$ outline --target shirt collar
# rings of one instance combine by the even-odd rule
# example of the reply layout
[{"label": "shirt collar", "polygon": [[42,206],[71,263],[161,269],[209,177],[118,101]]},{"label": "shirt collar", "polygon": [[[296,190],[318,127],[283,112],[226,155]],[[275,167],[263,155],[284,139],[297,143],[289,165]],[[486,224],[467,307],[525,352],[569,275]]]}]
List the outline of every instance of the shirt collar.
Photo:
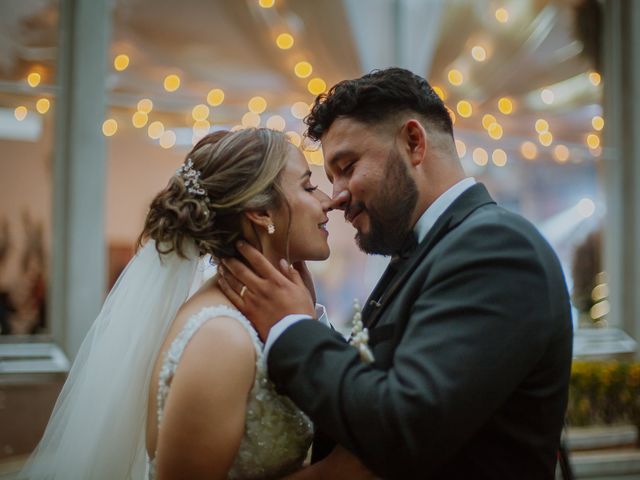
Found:
[{"label": "shirt collar", "polygon": [[451,187],[436,199],[424,212],[418,220],[413,230],[417,238],[418,243],[422,242],[430,230],[438,219],[455,200],[465,191],[478,182],[472,177],[468,177],[460,181]]}]

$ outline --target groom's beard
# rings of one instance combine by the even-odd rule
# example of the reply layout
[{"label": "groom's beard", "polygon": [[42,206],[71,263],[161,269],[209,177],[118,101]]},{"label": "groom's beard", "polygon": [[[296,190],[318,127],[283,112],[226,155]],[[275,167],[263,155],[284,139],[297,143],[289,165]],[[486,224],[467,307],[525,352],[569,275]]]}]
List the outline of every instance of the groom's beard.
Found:
[{"label": "groom's beard", "polygon": [[385,181],[381,183],[379,193],[366,209],[369,219],[369,232],[365,234],[358,232],[355,238],[360,249],[369,254],[392,255],[400,250],[412,227],[411,218],[417,202],[418,194],[417,186],[397,149],[393,148],[389,154],[383,177]]}]

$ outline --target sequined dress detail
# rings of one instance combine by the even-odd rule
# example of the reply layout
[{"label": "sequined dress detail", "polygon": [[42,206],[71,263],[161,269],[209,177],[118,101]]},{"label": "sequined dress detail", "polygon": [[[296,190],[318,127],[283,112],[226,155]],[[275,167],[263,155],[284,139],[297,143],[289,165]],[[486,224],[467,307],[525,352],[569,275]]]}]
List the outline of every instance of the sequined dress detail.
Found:
[{"label": "sequined dress detail", "polygon": [[[293,403],[288,397],[278,395],[272,382],[268,379],[266,366],[263,356],[263,344],[249,321],[237,310],[225,305],[220,305],[205,308],[190,318],[174,340],[165,354],[158,379],[157,408],[158,429],[160,429],[165,405],[170,389],[171,381],[188,342],[203,324],[221,316],[234,318],[249,332],[256,351],[256,368],[255,381],[249,394],[246,408],[245,429],[238,452],[228,475],[228,479],[258,479],[277,478],[292,472],[300,468],[305,458],[313,436],[313,427],[311,422]],[[148,460],[148,479],[155,479],[155,464],[153,459]]]}]

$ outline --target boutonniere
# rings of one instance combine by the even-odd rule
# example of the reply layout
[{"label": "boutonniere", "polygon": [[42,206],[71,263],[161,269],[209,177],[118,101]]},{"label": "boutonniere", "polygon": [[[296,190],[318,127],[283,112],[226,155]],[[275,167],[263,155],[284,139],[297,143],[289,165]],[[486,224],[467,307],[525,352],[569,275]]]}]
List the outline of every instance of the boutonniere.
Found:
[{"label": "boutonniere", "polygon": [[371,363],[375,360],[373,354],[368,344],[369,340],[369,336],[368,329],[364,327],[361,314],[361,307],[358,299],[354,299],[354,315],[353,317],[351,334],[349,344],[353,346],[358,350],[361,359],[363,363]]}]

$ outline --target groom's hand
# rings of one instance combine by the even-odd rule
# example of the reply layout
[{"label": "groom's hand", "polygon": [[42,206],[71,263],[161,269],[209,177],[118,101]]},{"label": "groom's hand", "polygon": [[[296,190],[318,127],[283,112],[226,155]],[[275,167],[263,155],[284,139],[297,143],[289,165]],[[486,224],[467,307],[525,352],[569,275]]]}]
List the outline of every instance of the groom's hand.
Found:
[{"label": "groom's hand", "polygon": [[221,276],[218,283],[223,292],[229,299],[253,324],[262,340],[266,340],[272,326],[287,315],[292,314],[304,314],[314,318],[315,312],[314,305],[308,290],[298,271],[282,260],[279,271],[258,251],[245,242],[238,242],[237,247],[239,252],[244,256],[251,268],[236,259],[225,259],[220,270]]}]

